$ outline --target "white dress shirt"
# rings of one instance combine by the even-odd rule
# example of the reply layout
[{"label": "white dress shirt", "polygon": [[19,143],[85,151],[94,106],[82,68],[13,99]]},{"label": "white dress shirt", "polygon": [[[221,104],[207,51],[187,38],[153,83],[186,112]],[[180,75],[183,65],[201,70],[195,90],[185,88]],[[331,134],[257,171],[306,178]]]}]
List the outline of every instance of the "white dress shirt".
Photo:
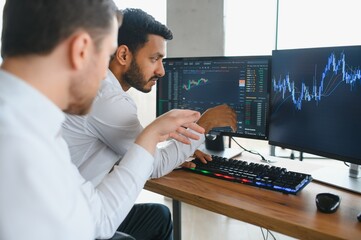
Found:
[{"label": "white dress shirt", "polygon": [[[68,115],[66,120],[63,125],[63,135],[69,146],[71,156],[72,160],[78,168],[83,177],[91,182],[95,185],[99,184],[116,162],[122,159],[124,155],[133,143],[137,136],[143,129],[138,118],[136,104],[129,94],[124,91],[119,82],[110,70],[108,70],[107,78],[102,82],[101,87],[93,103],[91,112],[85,116],[78,116]],[[184,162],[199,146],[204,140],[204,134],[198,134],[201,140],[193,141],[191,145],[183,144],[173,140],[169,141],[156,151],[153,171],[151,177],[156,178],[165,175]]]},{"label": "white dress shirt", "polygon": [[107,175],[96,188],[89,182],[84,180],[75,166],[71,161],[67,145],[61,135],[61,126],[65,117],[61,110],[42,94],[22,80],[0,69],[0,239],[5,240],[33,239],[40,240],[88,240],[98,238],[110,238],[128,213],[153,170],[154,157],[145,150],[136,144],[132,145],[122,160],[122,164],[116,167],[112,173]]}]

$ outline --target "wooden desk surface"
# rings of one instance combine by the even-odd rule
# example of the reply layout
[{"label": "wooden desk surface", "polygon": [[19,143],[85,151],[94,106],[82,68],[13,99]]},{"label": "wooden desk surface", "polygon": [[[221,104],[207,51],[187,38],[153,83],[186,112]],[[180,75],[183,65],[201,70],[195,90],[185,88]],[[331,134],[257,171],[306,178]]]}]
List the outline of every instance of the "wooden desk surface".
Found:
[{"label": "wooden desk surface", "polygon": [[[361,210],[361,195],[335,188],[315,182],[311,182],[297,195],[288,195],[273,191],[259,188],[238,183],[234,183],[181,170],[176,170],[162,178],[150,180],[145,184],[145,189],[180,201],[192,205],[236,219],[256,225],[288,235],[296,238],[305,239],[361,239],[361,222],[358,222],[356,216]],[[331,214],[326,214],[318,212],[315,204],[315,198],[316,194],[321,192],[331,192],[337,194],[341,197],[341,205],[335,213]]]}]

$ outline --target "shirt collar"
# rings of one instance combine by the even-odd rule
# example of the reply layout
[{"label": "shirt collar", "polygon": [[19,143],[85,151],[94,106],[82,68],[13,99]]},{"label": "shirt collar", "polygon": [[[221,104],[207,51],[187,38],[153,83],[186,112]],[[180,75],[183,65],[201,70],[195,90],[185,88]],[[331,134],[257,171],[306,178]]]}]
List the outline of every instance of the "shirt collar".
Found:
[{"label": "shirt collar", "polygon": [[107,77],[111,83],[113,85],[120,89],[121,89],[122,92],[124,92],[124,91],[119,81],[110,69],[106,70],[108,71],[107,73]]}]

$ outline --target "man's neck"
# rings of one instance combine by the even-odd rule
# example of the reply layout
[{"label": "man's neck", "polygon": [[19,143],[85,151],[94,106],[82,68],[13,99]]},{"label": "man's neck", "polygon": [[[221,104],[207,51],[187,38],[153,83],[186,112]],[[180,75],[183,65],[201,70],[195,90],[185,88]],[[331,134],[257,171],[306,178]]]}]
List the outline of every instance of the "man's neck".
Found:
[{"label": "man's neck", "polygon": [[[69,99],[64,96],[69,96],[69,81],[67,81],[67,77],[62,73],[66,72],[58,68],[60,67],[55,64],[48,65],[49,60],[44,57],[38,56],[30,56],[28,57],[15,57],[7,58],[2,62],[1,68],[10,73],[14,75],[20,79],[26,82],[33,87],[46,96],[51,101],[61,109],[63,110],[67,107]],[[54,72],[59,73],[59,74],[54,74]]]},{"label": "man's neck", "polygon": [[112,67],[111,64],[109,68],[110,70],[118,81],[123,90],[124,91],[126,92],[127,91],[132,87],[126,82],[122,79],[123,73],[123,71],[118,67],[119,68],[115,67]]}]

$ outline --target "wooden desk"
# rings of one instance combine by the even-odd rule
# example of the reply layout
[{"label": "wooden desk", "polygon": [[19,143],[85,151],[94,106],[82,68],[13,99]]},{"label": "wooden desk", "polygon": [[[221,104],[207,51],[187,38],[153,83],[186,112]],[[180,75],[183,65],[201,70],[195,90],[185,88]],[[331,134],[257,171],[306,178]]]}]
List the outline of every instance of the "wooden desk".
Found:
[{"label": "wooden desk", "polygon": [[[242,184],[230,182],[176,169],[175,171],[161,178],[150,180],[145,184],[145,189],[174,199],[189,204],[236,219],[282,233],[296,238],[313,240],[320,239],[361,239],[361,222],[357,221],[356,216],[361,210],[361,195],[349,192],[316,182],[312,182],[297,195],[288,195],[276,192]],[[330,214],[326,214],[318,212],[315,204],[315,198],[316,194],[321,192],[331,192],[337,194],[341,197],[341,204],[336,213]],[[178,230],[175,222],[175,232]],[[173,212],[175,218],[179,217]]]}]

